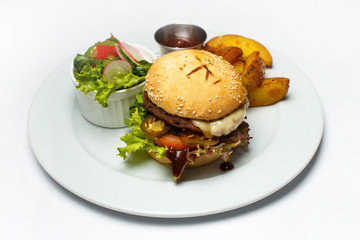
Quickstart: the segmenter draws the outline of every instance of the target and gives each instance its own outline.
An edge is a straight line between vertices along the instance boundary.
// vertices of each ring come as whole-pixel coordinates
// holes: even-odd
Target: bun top
[[[178,116],[186,118],[209,121],[221,118],[231,113],[244,104],[247,96],[247,92],[242,82],[240,77],[232,65],[218,56],[206,51],[200,50],[181,50],[169,53],[156,60],[148,72],[145,82],[145,89],[151,101],[168,113]]]

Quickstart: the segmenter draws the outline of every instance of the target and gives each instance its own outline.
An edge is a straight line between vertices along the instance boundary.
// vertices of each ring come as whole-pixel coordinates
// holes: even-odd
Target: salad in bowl
[[[71,67],[71,75],[75,88],[76,96],[81,114],[90,122],[98,126],[111,128],[126,127],[125,119],[130,117],[129,107],[136,102],[136,93],[141,92],[144,86],[145,77],[148,71],[156,57],[150,50],[138,44],[121,42],[111,34],[111,37],[101,42],[96,43],[81,54],[77,54]]]

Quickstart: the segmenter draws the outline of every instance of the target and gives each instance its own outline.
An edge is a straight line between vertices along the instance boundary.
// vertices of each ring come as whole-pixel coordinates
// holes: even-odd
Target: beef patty
[[[191,131],[202,133],[201,129],[196,126],[192,123],[190,119],[186,118],[179,117],[168,113],[166,112],[162,109],[156,106],[149,98],[145,90],[144,92],[144,104],[145,108],[154,114],[157,118],[161,119],[170,125],[177,127],[177,128],[188,129],[193,130]]]

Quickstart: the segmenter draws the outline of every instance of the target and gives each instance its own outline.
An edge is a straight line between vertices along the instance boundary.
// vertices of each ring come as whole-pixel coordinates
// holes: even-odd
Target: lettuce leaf
[[[135,96],[137,100],[135,105],[130,108],[131,116],[129,119],[126,119],[126,122],[129,127],[132,127],[131,133],[127,134],[119,139],[125,142],[127,146],[123,147],[118,147],[119,154],[117,154],[125,160],[130,153],[140,150],[143,150],[152,152],[156,152],[157,157],[161,157],[165,155],[168,149],[163,147],[158,146],[151,140],[146,137],[142,131],[140,126],[143,120],[150,114],[143,104],[143,93],[139,93]]]
[[[204,156],[202,155],[208,156],[212,154],[215,154],[225,161],[229,161],[229,157],[235,149],[242,147],[247,148],[251,138],[249,135],[249,126],[247,122],[243,122],[237,129],[230,134],[226,136],[220,137],[220,144],[213,146],[207,144],[202,148],[198,147],[197,149],[189,151],[187,154],[187,157],[190,162],[193,162],[196,157]]]
[[[144,76],[138,76],[131,73],[118,73],[115,77],[113,81],[109,81],[102,75],[103,67],[101,64],[93,66],[89,64],[85,64],[80,72],[73,72],[78,84],[77,88],[82,92],[84,92],[84,97],[90,92],[95,92],[95,99],[104,107],[108,107],[108,101],[107,101],[111,94],[118,90],[130,88],[141,83],[146,80]]]
[[[142,65],[138,65],[133,68],[132,73],[139,76],[146,76],[148,71],[152,65],[152,63],[150,63],[144,60],[141,60],[137,63],[139,63]]]
[[[101,64],[102,60],[92,57],[80,54],[76,54],[78,55],[74,58],[73,67],[74,65],[74,69],[78,74],[82,70],[85,65],[97,65]]]

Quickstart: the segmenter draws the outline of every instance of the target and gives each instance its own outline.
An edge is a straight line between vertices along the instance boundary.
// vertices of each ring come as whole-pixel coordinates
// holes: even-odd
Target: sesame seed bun
[[[209,121],[221,118],[231,113],[243,105],[247,96],[247,92],[242,82],[240,77],[232,65],[218,56],[206,51],[200,50],[182,50],[169,53],[156,60],[148,72],[145,83],[145,89],[150,100],[159,107],[168,113],[181,117],[193,119]]]
[[[210,163],[215,161],[215,160],[219,159],[219,155],[217,152],[213,152],[208,155],[203,155],[195,158],[195,159],[193,163],[189,162],[187,162],[185,168],[193,168],[202,166]],[[153,159],[166,166],[171,166],[172,163],[170,159],[164,156],[160,158],[157,157],[155,152],[151,152],[147,151],[147,152],[151,158],[152,157]]]

